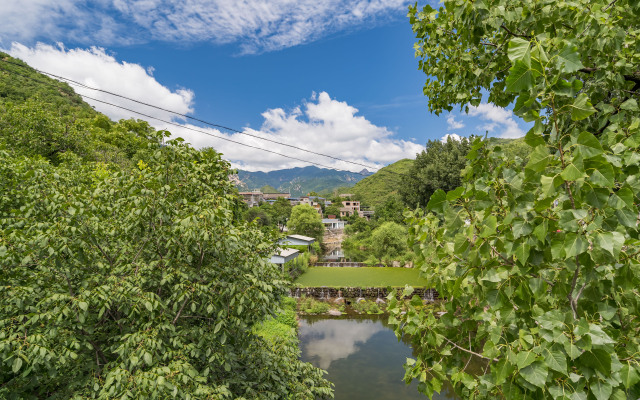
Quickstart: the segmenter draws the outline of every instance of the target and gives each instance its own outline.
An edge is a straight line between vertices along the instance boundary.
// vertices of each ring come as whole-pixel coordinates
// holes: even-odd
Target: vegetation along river
[[[328,371],[327,379],[335,384],[335,400],[356,400],[417,399],[424,400],[426,397],[417,391],[417,381],[407,386],[403,380],[404,372],[403,365],[407,358],[413,357],[411,347],[406,343],[398,341],[392,330],[386,323],[387,316],[374,315],[352,316],[338,317],[302,316],[300,322],[299,334],[303,360]],[[433,397],[438,400],[456,399],[450,388],[444,387],[442,393]]]

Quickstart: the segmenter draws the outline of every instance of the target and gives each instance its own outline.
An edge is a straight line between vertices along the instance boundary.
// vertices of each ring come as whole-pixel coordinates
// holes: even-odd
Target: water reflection
[[[302,327],[299,334],[302,344],[302,351],[309,358],[314,360],[314,364],[323,369],[327,370],[333,361],[345,358],[359,350],[359,346],[365,343],[375,334],[383,330],[382,324],[373,321],[359,320],[354,324],[354,320],[336,320],[324,319]]]
[[[310,317],[302,319],[299,331],[302,359],[328,371],[328,379],[335,384],[335,399],[360,400],[411,399],[422,400],[427,399],[417,391],[417,382],[407,385],[403,381],[404,372],[403,365],[407,357],[413,357],[411,347],[397,340],[391,329],[386,326],[385,317],[373,316],[356,317],[331,319],[323,317]],[[440,395],[435,395],[433,399],[444,400],[456,399],[446,387]]]

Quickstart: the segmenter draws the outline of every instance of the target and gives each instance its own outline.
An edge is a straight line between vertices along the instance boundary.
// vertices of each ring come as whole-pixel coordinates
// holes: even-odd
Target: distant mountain
[[[317,192],[329,192],[338,187],[349,187],[354,185],[361,180],[372,173],[365,169],[359,173],[346,172],[320,168],[313,166],[288,169],[265,172],[260,171],[254,172],[239,170],[237,175],[230,177],[240,190],[254,190],[269,185],[281,192],[289,192],[292,196],[297,197],[305,195],[312,191]]]
[[[390,197],[396,195],[401,184],[401,174],[405,174],[409,171],[415,160],[409,159],[402,159],[379,170],[374,174],[359,181],[349,192],[355,195],[355,197],[361,201],[363,205],[374,208],[383,204]]]

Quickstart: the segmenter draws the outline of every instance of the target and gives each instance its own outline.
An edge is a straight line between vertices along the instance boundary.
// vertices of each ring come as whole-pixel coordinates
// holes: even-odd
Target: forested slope
[[[179,141],[162,142],[167,134],[153,130],[145,121],[123,120],[115,123],[80,100],[70,88],[27,69],[0,61],[0,294],[0,399],[132,398],[231,399],[315,399],[331,392],[320,370],[298,360],[298,347],[290,341],[266,341],[254,333],[254,327],[274,314],[287,287],[276,268],[266,261],[273,250],[273,238],[236,218],[238,200],[234,186],[227,179],[231,167],[214,150],[198,151]],[[18,62],[2,53],[0,59]]]

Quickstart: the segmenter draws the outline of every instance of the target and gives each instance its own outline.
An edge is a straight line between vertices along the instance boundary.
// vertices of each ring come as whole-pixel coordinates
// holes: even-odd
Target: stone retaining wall
[[[290,290],[290,296],[296,298],[304,296],[311,297],[322,300],[328,300],[340,297],[345,298],[386,298],[389,292],[386,288],[359,288],[347,287],[339,288],[317,287],[309,287],[305,288],[295,288]],[[434,301],[440,298],[439,293],[434,289],[415,288],[411,296],[416,295],[428,301]],[[402,296],[402,290],[399,289],[397,297],[399,300]]]
[[[402,264],[398,261],[394,261],[391,265],[381,264],[383,263],[377,264],[367,264],[360,262],[318,262],[310,265],[316,267],[393,267],[398,268],[402,267],[407,268],[413,268],[413,263]]]

